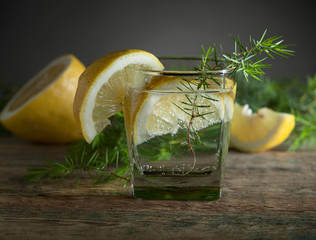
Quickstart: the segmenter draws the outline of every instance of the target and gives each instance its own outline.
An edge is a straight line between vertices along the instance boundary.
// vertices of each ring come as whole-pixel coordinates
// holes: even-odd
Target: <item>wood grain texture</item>
[[[0,239],[316,239],[316,151],[295,152],[273,151],[255,154],[240,153],[231,151],[226,162],[223,195],[220,200],[213,202],[134,200],[132,196],[130,187],[125,187],[118,181],[92,188],[88,179],[82,179],[80,185],[76,187],[74,178],[68,178],[61,184],[46,183],[39,185],[29,184],[23,180],[23,176],[31,166],[42,166],[44,157],[59,159],[63,159],[67,146],[63,145],[56,146],[32,144],[24,142],[15,138],[1,138],[0,143]]]

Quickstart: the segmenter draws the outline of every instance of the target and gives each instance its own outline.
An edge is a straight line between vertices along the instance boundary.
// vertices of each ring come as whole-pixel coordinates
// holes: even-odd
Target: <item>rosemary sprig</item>
[[[129,161],[128,152],[124,127],[124,122],[122,112],[111,118],[112,122],[112,126],[107,128],[96,137],[90,145],[83,140],[78,142],[70,148],[63,161],[61,162],[54,160],[46,160],[46,163],[44,167],[36,167],[29,168],[29,173],[24,176],[28,181],[39,182],[45,180],[52,180],[61,181],[66,176],[71,176],[76,172],[80,174],[76,182],[79,184],[82,173],[87,173],[94,182],[93,185],[104,183],[114,179],[119,179],[126,183],[130,181],[129,176]],[[115,164],[116,166],[114,171],[110,171],[109,167]]]
[[[248,81],[250,77],[261,81],[261,75],[266,73],[262,70],[265,68],[269,68],[271,65],[262,63],[269,57],[273,59],[275,54],[283,57],[292,56],[294,51],[287,49],[290,45],[281,43],[284,43],[280,36],[276,37],[265,38],[267,31],[266,29],[258,42],[250,37],[250,41],[249,46],[244,46],[241,42],[240,38],[231,36],[235,44],[235,50],[232,54],[224,53],[222,49],[222,56],[218,56],[218,52],[215,44],[206,50],[202,44],[201,48],[202,56],[201,58],[202,62],[200,66],[196,67],[196,70],[200,72],[200,75],[196,78],[192,80],[182,79],[186,83],[181,84],[188,90],[193,92],[202,89],[207,89],[209,85],[209,81],[214,81],[216,84],[221,85],[218,79],[212,76],[212,73],[208,73],[208,71],[212,71],[220,69],[230,69],[232,73],[230,74],[237,74],[242,72],[246,80]],[[197,102],[198,94],[194,94],[193,98],[190,94],[186,94],[187,101],[189,102],[185,103],[186,107],[182,107],[177,104],[173,104],[178,108],[190,116],[190,119],[187,128],[187,143],[194,160],[192,170],[195,166],[196,162],[196,155],[191,140],[192,136],[191,132],[194,132],[193,125],[195,118],[202,117],[207,114],[211,114],[212,112],[200,114],[200,108],[207,108],[207,105],[199,105]],[[212,60],[215,64],[209,64]],[[183,91],[182,87],[177,89]],[[262,57],[262,53],[267,56]],[[225,79],[222,84],[225,85]],[[202,99],[205,95],[201,95]]]
[[[271,67],[271,64],[267,64],[263,63],[266,59],[270,58],[275,59],[275,55],[283,57],[294,56],[294,51],[287,48],[293,45],[287,44],[283,44],[282,36],[276,36],[265,39],[267,33],[266,29],[258,41],[254,39],[250,36],[249,46],[245,46],[241,41],[239,35],[238,37],[234,37],[230,35],[234,42],[235,48],[234,52],[231,54],[225,52],[221,49],[222,54],[218,57],[218,52],[215,43],[213,47],[209,47],[206,52],[202,45],[202,66],[197,69],[201,71],[208,70],[210,71],[222,68],[232,69],[234,73],[242,72],[246,80],[248,81],[250,77],[261,81],[261,76],[265,74],[263,69]],[[207,63],[211,60],[215,62],[215,66],[211,66]]]
[[[199,95],[194,93],[192,97],[191,94],[184,94],[188,102],[181,102],[182,105],[188,105],[185,107],[180,107],[178,104],[174,103],[174,105],[185,113],[190,116],[187,128],[187,139],[186,139],[189,151],[190,151],[193,157],[193,163],[191,169],[183,174],[185,175],[190,173],[195,167],[197,159],[195,151],[192,145],[192,140],[196,138],[198,135],[196,131],[193,127],[193,123],[195,119],[200,117],[204,119],[204,116],[213,113],[211,112],[205,112],[201,113],[199,108],[209,108],[209,106],[204,104],[200,105],[198,102]],[[197,82],[185,79],[183,79],[184,83],[182,83],[183,86],[193,92],[202,89],[207,89],[209,85],[208,80],[209,78],[205,68],[209,68],[208,61],[209,56],[215,51],[214,47],[213,49],[209,48],[206,52],[202,45],[202,64],[196,69],[201,72],[197,79],[196,78]],[[204,95],[200,95],[201,98],[210,99]],[[184,90],[181,88],[177,88],[181,91]]]
[[[303,94],[299,97],[297,101],[292,101],[293,105],[291,108],[292,113],[296,115],[296,127],[294,132],[295,136],[295,140],[292,143],[289,149],[291,150],[295,150],[299,148],[308,148],[315,147],[316,143],[316,137],[315,139],[316,133],[316,74],[312,77],[307,77],[307,85],[303,92]]]

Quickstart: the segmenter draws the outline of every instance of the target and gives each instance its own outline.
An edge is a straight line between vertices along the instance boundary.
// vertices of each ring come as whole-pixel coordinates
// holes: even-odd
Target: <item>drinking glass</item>
[[[205,71],[196,70],[196,66],[202,65],[201,59],[191,58],[170,58],[159,58],[165,67],[164,71],[155,71],[143,69],[139,69],[136,77],[146,81],[145,87],[140,87],[131,88],[128,102],[124,109],[124,114],[129,148],[130,162],[132,169],[132,185],[134,197],[140,199],[164,199],[209,201],[219,199],[221,194],[224,163],[228,151],[229,141],[229,128],[233,113],[236,88],[233,71],[229,69],[216,68],[211,71]]]

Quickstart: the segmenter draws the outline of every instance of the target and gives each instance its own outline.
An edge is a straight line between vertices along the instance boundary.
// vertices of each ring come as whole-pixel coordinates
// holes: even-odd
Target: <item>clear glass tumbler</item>
[[[220,69],[212,71],[195,71],[194,67],[201,64],[201,60],[190,58],[160,58],[165,67],[165,71],[151,71],[143,69],[139,70],[137,76],[143,78],[148,83],[142,88],[132,88],[128,103],[125,107],[124,111],[132,173],[132,185],[135,198],[144,199],[164,199],[209,201],[219,199],[221,192],[221,187],[224,164],[229,144],[229,128],[233,113],[236,86],[232,70],[226,69]]]

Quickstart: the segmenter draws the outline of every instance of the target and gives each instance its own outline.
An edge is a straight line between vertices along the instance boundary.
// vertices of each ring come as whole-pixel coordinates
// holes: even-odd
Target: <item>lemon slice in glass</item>
[[[232,116],[235,87],[233,91],[221,92],[215,86],[215,82],[211,82],[208,91],[201,91],[199,94],[194,91],[181,91],[178,89],[185,90],[183,85],[188,83],[177,77],[167,76],[154,76],[151,80],[142,90],[139,97],[138,103],[133,112],[132,122],[133,128],[133,140],[135,145],[140,144],[156,136],[167,134],[169,133],[174,134],[181,128],[187,128],[191,124],[193,130],[197,131],[213,124],[218,123],[225,119],[230,120]],[[192,115],[192,104],[189,99],[194,99],[196,95],[196,100],[195,105],[198,106],[198,113],[202,116],[198,117],[193,117],[192,123],[190,123]],[[233,87],[233,80],[226,79],[227,88]],[[229,104],[230,106],[226,107],[226,114],[224,104]],[[195,87],[195,85],[190,86]]]

